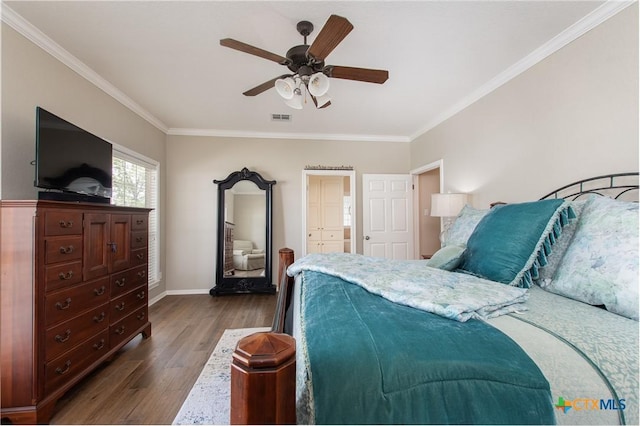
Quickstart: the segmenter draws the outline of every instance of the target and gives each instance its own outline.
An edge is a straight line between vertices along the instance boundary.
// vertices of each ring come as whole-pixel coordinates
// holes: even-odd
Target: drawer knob
[[[115,306],[115,309],[119,311],[123,311],[125,307],[125,302],[121,302],[121,303]]]
[[[136,222],[136,224],[140,225],[144,223],[144,220],[142,219],[137,219]]]
[[[143,253],[139,253],[136,255],[137,259],[142,260],[144,259],[144,255]]]
[[[67,221],[61,220],[59,222],[60,227],[63,228],[69,228],[73,227],[73,221],[71,220]]]
[[[142,321],[143,320],[144,320],[146,315],[144,314],[146,313],[142,312],[141,313],[137,315],[137,319]]]
[[[93,348],[96,350],[101,350],[105,345],[105,341],[106,340],[102,339],[101,340],[93,345]]]
[[[116,280],[116,282],[115,282],[118,287],[122,287],[126,285],[125,284],[126,279],[124,278],[120,279],[122,280]]]
[[[136,237],[136,242],[139,243],[143,242],[143,237]]]
[[[102,322],[105,318],[106,316],[105,312],[100,312],[102,313],[98,316],[94,316],[93,318],[94,322],[98,323]]]
[[[71,270],[70,272],[69,270],[66,274],[62,272],[58,275],[60,280],[69,280],[73,278],[73,271]]]
[[[68,247],[61,246],[59,250],[61,254],[69,254],[73,253],[74,249],[74,246],[72,245],[66,246]]]
[[[145,295],[145,291],[142,291],[136,295],[138,299],[142,300],[143,298],[144,300]]]
[[[55,305],[55,307],[59,310],[65,310],[69,308],[71,303],[71,298],[67,298],[64,302],[57,302]]]
[[[120,335],[124,334],[125,330],[125,326],[123,325],[114,330],[114,332],[119,335]]]
[[[136,274],[141,278],[144,278],[146,276],[146,272],[145,271],[141,271]]]
[[[56,368],[55,372],[60,375],[62,375],[66,374],[69,370],[71,365],[71,361],[69,360],[68,359],[64,365],[64,368],[60,367]]]
[[[69,330],[68,328],[65,332],[64,336],[58,335],[55,336],[55,341],[59,343],[63,343],[67,341],[70,338],[71,332],[70,328]]]
[[[100,296],[104,294],[106,290],[106,287],[104,286],[99,287],[101,288],[95,289],[94,288],[94,293],[96,296]]]

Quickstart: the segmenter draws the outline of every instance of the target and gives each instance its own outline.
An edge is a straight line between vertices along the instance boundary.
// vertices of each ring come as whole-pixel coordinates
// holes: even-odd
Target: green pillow
[[[438,250],[426,263],[428,266],[448,271],[452,271],[460,265],[464,251],[466,247],[462,245],[449,245]]]
[[[526,203],[508,204],[494,207],[480,221],[469,238],[460,270],[480,277],[514,286],[529,288],[534,280],[538,278],[539,268],[547,264],[546,256],[550,254],[552,246],[562,233],[561,228],[576,216],[568,203],[561,199],[553,199]]]

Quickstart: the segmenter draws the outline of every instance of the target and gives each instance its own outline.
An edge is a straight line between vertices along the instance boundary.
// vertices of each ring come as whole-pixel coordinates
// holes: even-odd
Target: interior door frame
[[[351,224],[350,253],[356,253],[357,218],[356,195],[356,174],[355,170],[302,170],[302,226],[302,248],[301,252],[304,257],[307,253],[307,206],[308,176],[338,176],[349,177],[349,181],[351,204],[351,215],[352,219]]]
[[[439,177],[440,185],[439,192],[442,193],[444,188],[444,162],[442,158],[438,160],[427,164],[412,170],[409,172],[412,177],[412,181],[414,186],[414,190],[413,194],[414,200],[414,210],[419,207],[419,175],[426,172],[436,169],[439,169]],[[420,247],[419,232],[414,232],[414,259],[420,259],[420,252],[419,254]],[[414,230],[419,229],[420,211],[414,211]],[[441,217],[440,224],[441,231],[443,224],[443,220]]]

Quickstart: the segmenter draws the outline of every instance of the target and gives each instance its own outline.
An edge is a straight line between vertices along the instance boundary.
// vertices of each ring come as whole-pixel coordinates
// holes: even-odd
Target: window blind
[[[159,188],[158,178],[159,170],[159,164],[136,153],[114,145],[113,152],[113,185],[112,203],[120,206],[143,207],[152,209],[149,215],[148,267],[149,286],[160,281],[159,244],[158,196]]]

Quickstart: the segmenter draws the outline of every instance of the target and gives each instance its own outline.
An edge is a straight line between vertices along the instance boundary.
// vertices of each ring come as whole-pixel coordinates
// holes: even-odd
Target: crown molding
[[[1,10],[1,19],[19,33],[94,85],[106,93],[157,128],[166,134],[168,129],[166,125],[137,103],[65,49],[43,33],[37,28],[4,3],[0,6]]]
[[[401,135],[373,135],[351,134],[334,134],[312,133],[287,133],[265,132],[238,131],[232,130],[202,129],[179,128],[169,128],[167,135],[187,136],[222,137],[245,138],[282,139],[313,140],[328,140],[351,141],[378,142],[397,142],[406,143],[411,142],[409,137]]]
[[[410,135],[408,139],[412,141],[437,126],[519,75],[570,43],[615,15],[627,7],[637,2],[637,0],[609,0],[602,5],[535,50],[530,54],[503,71],[452,106],[437,116],[418,131]]]

